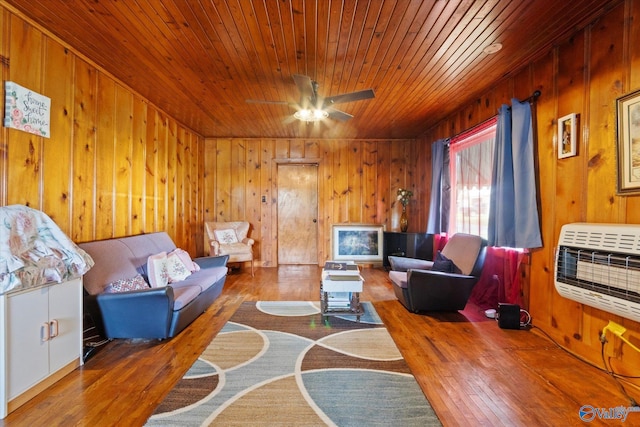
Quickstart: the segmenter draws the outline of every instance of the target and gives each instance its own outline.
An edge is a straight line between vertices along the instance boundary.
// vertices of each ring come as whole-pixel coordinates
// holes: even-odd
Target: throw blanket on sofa
[[[14,290],[38,286],[50,282],[61,282],[84,274],[95,264],[89,255],[73,243],[47,215],[40,211],[22,205],[0,206],[0,294]]]

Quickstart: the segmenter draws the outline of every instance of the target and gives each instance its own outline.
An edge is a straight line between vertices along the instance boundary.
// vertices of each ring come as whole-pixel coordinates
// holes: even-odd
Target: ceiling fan
[[[324,98],[318,95],[319,84],[306,75],[294,74],[293,78],[300,94],[300,103],[295,103],[284,101],[252,100],[248,98],[247,103],[277,104],[288,105],[297,110],[293,115],[296,119],[308,122],[312,122],[330,118],[342,121],[346,121],[353,117],[352,115],[334,108],[333,105],[343,103],[374,98],[375,96],[373,89],[369,89],[326,97]]]

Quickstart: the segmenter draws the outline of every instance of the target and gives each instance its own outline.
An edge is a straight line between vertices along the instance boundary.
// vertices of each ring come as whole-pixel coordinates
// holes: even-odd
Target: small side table
[[[323,316],[350,315],[355,315],[358,323],[364,310],[360,302],[360,293],[363,289],[363,284],[364,280],[360,274],[349,276],[333,276],[323,269],[320,284],[320,293],[321,311]],[[331,301],[333,297],[337,297],[338,302]]]

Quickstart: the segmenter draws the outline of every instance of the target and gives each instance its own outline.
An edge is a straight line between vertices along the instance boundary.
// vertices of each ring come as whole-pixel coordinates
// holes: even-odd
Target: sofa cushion
[[[176,247],[172,240],[166,232],[158,232],[154,233],[143,234],[119,238],[123,242],[124,242],[136,258],[138,267],[146,264],[148,256],[159,253],[163,251],[169,253],[175,249]]]
[[[245,244],[241,243],[235,243],[231,244],[225,244],[224,246],[220,246],[219,251],[219,255],[228,255],[249,254],[253,253],[251,247]]]
[[[225,267],[212,267],[204,268],[199,271],[193,273],[184,280],[170,284],[176,290],[185,287],[197,286],[201,292],[204,291],[226,276],[228,269],[225,265]]]
[[[462,274],[467,275],[471,274],[477,258],[483,244],[482,238],[478,236],[461,233],[457,233],[451,237],[443,249],[442,252],[447,258],[452,260],[461,271]]]
[[[195,285],[187,286],[176,287],[172,285],[174,292],[174,302],[173,311],[178,311],[180,310],[196,298],[201,294],[201,288]]]
[[[94,259],[95,263],[93,267],[86,273],[83,279],[83,283],[84,287],[90,295],[97,295],[103,293],[108,284],[120,279],[134,276],[139,273],[133,260],[134,256],[126,244],[116,239],[88,242],[79,244],[79,246],[89,254]]]
[[[104,291],[106,293],[113,293],[133,291],[136,290],[149,289],[149,285],[140,274],[139,274],[131,278],[117,280],[107,285]]]
[[[410,269],[430,269],[433,265],[433,261],[429,261],[420,259],[403,257],[393,256],[389,256],[388,259],[391,265],[391,269],[395,271],[403,271],[405,272]]]
[[[402,288],[407,288],[407,274],[406,272],[396,271],[390,271],[389,273],[389,277],[392,282],[396,285]]]
[[[152,255],[148,257],[147,264],[148,279],[151,287],[162,287],[167,286],[168,282],[167,261],[167,255],[164,251],[157,254]]]

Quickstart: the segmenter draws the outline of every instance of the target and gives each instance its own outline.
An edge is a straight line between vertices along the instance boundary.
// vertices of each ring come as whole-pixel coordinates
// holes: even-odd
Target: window
[[[450,143],[451,210],[451,216],[449,220],[449,235],[461,232],[478,235],[488,238],[488,227],[491,186],[493,169],[494,147],[497,119],[492,119],[452,139]]]

